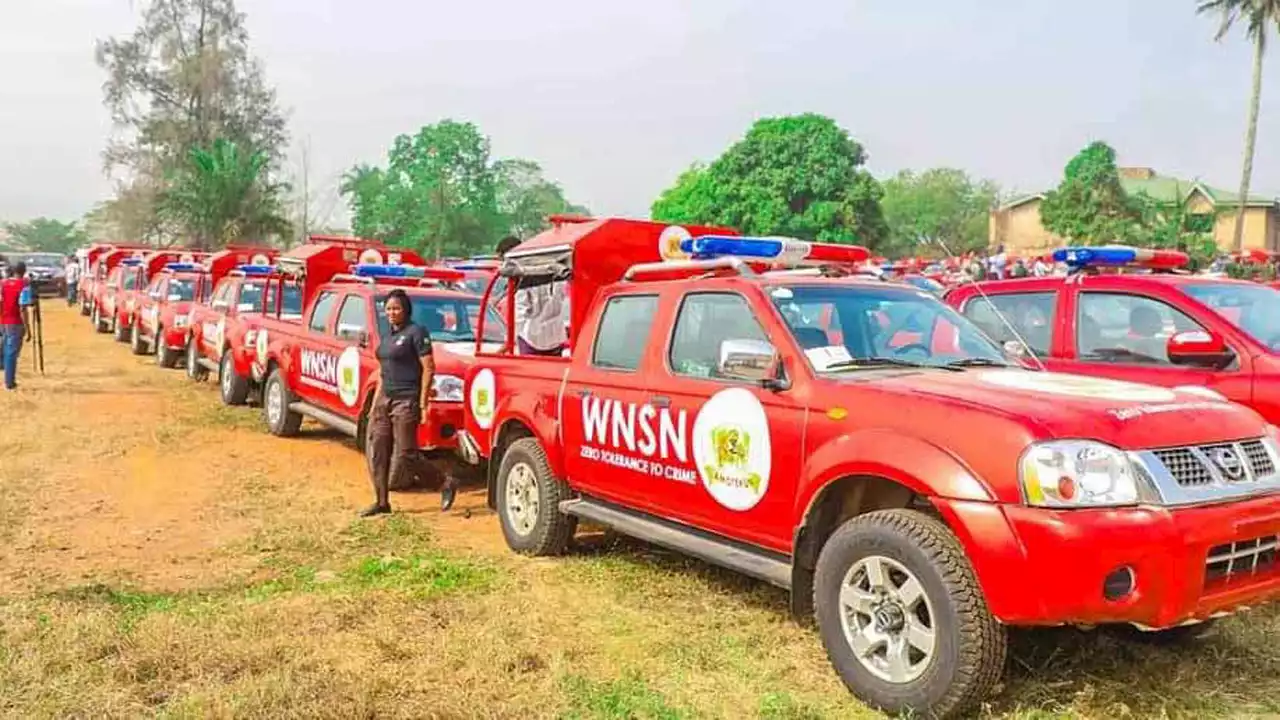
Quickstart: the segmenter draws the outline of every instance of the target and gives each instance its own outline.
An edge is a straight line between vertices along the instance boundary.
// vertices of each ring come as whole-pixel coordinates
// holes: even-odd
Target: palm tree
[[[1243,240],[1243,231],[1248,195],[1250,187],[1259,113],[1263,63],[1268,35],[1273,25],[1280,29],[1280,0],[1200,0],[1197,13],[1216,13],[1219,17],[1219,27],[1214,40],[1220,42],[1237,23],[1245,23],[1247,35],[1254,45],[1252,87],[1250,98],[1238,211],[1234,231],[1233,244],[1236,251],[1242,250]]]
[[[259,240],[288,233],[288,224],[281,212],[281,197],[287,186],[269,179],[267,157],[262,152],[243,152],[236,143],[219,138],[209,148],[197,147],[190,151],[187,164],[180,168],[162,199],[161,208],[165,216],[194,238],[196,248],[207,248],[242,239]]]

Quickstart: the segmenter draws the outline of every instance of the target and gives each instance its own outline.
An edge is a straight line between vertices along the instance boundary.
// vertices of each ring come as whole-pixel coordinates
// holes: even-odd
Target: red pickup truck
[[[509,547],[541,556],[565,551],[580,517],[789,589],[793,614],[813,615],[835,671],[858,698],[885,710],[943,717],[975,706],[1002,676],[1008,626],[1131,624],[1173,638],[1197,631],[1197,623],[1280,596],[1277,538],[1280,533],[1280,445],[1275,428],[1244,406],[1160,387],[1023,369],[962,316],[927,292],[896,284],[761,268],[859,259],[865,250],[780,239],[715,237],[644,222],[602,220],[557,226],[509,252],[501,272],[522,286],[568,277],[573,311],[570,357],[524,357],[479,350],[467,377],[466,454],[488,459],[490,496]],[[925,341],[893,346],[877,315],[919,316],[921,328],[945,319],[958,335],[943,351]],[[663,232],[680,233],[691,260],[662,260],[654,249]],[[820,326],[828,310],[837,327]]]
[[[1142,252],[1130,247],[1059,249],[1062,263],[1072,251],[1074,272],[1065,276],[981,282],[958,287],[947,294],[945,300],[999,342],[1017,351],[1024,341],[1031,354],[1048,370],[1210,392],[1251,407],[1273,424],[1280,424],[1280,291],[1257,283],[1168,272],[1186,262],[1185,254],[1167,251],[1142,260]]]
[[[350,436],[363,448],[368,415],[380,377],[375,351],[381,337],[390,332],[383,305],[390,287],[403,287],[411,299],[413,321],[423,325],[432,335],[436,369],[428,409],[428,421],[418,427],[420,450],[451,450],[457,447],[456,434],[463,422],[462,384],[471,349],[475,346],[481,309],[479,296],[422,284],[444,281],[456,282],[460,277],[450,271],[402,265],[393,266],[364,264],[353,267],[353,274],[338,276],[316,288],[305,309],[303,323],[287,322],[268,317],[258,319],[254,326],[255,364],[266,378],[263,396],[264,416],[269,431],[278,436],[296,435],[304,415]],[[502,335],[501,319],[493,315],[489,324],[491,334]],[[466,348],[466,352],[450,352],[456,348]],[[432,279],[446,273],[448,278]]]
[[[104,282],[110,270],[124,257],[131,254],[141,257],[147,248],[141,245],[119,243],[113,244],[100,244],[94,243],[87,249],[83,263],[83,274],[77,288],[77,293],[81,308],[81,315],[89,316],[98,297],[97,290],[100,283]],[[106,259],[111,251],[119,251],[110,260]]]
[[[104,325],[110,328],[118,342],[129,342],[137,310],[149,284],[165,265],[172,262],[193,263],[205,254],[185,249],[170,249],[145,253],[141,258],[134,256],[120,260],[109,276],[103,294],[102,307],[98,316],[98,327],[105,332]]]

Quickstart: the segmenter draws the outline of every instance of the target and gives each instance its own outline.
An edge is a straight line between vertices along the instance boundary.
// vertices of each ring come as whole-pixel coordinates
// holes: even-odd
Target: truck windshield
[[[476,328],[479,319],[480,305],[479,299],[432,296],[410,293],[412,307],[411,320],[428,330],[434,342],[474,342],[476,338]],[[485,342],[503,342],[506,336],[505,327],[496,312],[489,310],[485,320]],[[384,306],[386,295],[377,296],[377,319],[380,335],[385,336],[390,333],[390,326],[386,316]]]
[[[856,285],[776,286],[767,292],[816,372],[838,371],[898,364],[938,367],[973,365],[1008,365],[999,348],[969,321],[927,292],[900,287]]]
[[[191,301],[194,297],[194,283],[191,279],[173,278],[169,282],[167,290],[168,295],[167,301]]]
[[[1280,350],[1280,291],[1267,286],[1249,283],[1207,282],[1181,284],[1180,289],[1186,294],[1208,306],[1232,324],[1240,328],[1259,342],[1273,350]]]

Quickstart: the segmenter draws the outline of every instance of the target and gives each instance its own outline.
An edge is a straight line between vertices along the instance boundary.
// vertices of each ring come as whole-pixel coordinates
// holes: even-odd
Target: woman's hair
[[[398,301],[405,314],[406,323],[412,319],[412,305],[408,295],[403,289],[395,288],[390,291],[384,301],[384,305],[394,300]]]

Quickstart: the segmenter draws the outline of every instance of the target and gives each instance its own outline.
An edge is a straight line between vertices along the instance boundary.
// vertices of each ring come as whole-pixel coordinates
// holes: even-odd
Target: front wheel
[[[264,387],[263,394],[263,411],[269,431],[274,435],[284,437],[292,436],[298,433],[302,420],[302,416],[288,407],[293,402],[292,395],[285,383],[278,367],[271,372]]]
[[[536,556],[558,555],[564,552],[573,536],[578,518],[562,514],[558,504],[572,495],[570,489],[553,474],[545,453],[535,438],[522,438],[512,443],[505,451],[498,471],[497,488],[498,508],[501,527],[508,546],[518,553]]]
[[[162,326],[157,325],[153,342],[154,346],[156,364],[162,368],[173,368],[177,362],[177,353],[170,349],[164,341],[164,330]]]
[[[192,381],[203,382],[207,377],[209,371],[199,364],[200,357],[197,339],[193,335],[187,343],[186,352],[186,360],[185,362],[187,375]]]
[[[849,520],[833,533],[821,550],[815,574],[814,603],[819,632],[833,666],[850,691],[866,703],[890,713],[911,713],[929,717],[946,717],[963,712],[982,700],[1001,677],[1007,649],[1006,631],[989,612],[971,565],[958,541],[945,525],[929,516],[910,510],[894,509],[869,513]]]
[[[113,331],[113,338],[118,342],[122,343],[127,342],[129,338],[126,334],[127,328],[122,325],[120,321],[120,317],[117,314],[112,321]]]
[[[146,354],[147,349],[144,342],[141,337],[141,334],[138,323],[134,323],[130,332],[130,349],[133,354],[140,356]]]
[[[221,397],[224,404],[233,406],[246,404],[249,392],[249,383],[247,379],[238,375],[235,369],[231,351],[227,350],[223,354],[219,367],[219,382]]]
[[[96,333],[106,333],[109,329],[101,317],[100,309],[95,305],[91,311],[91,323]]]

